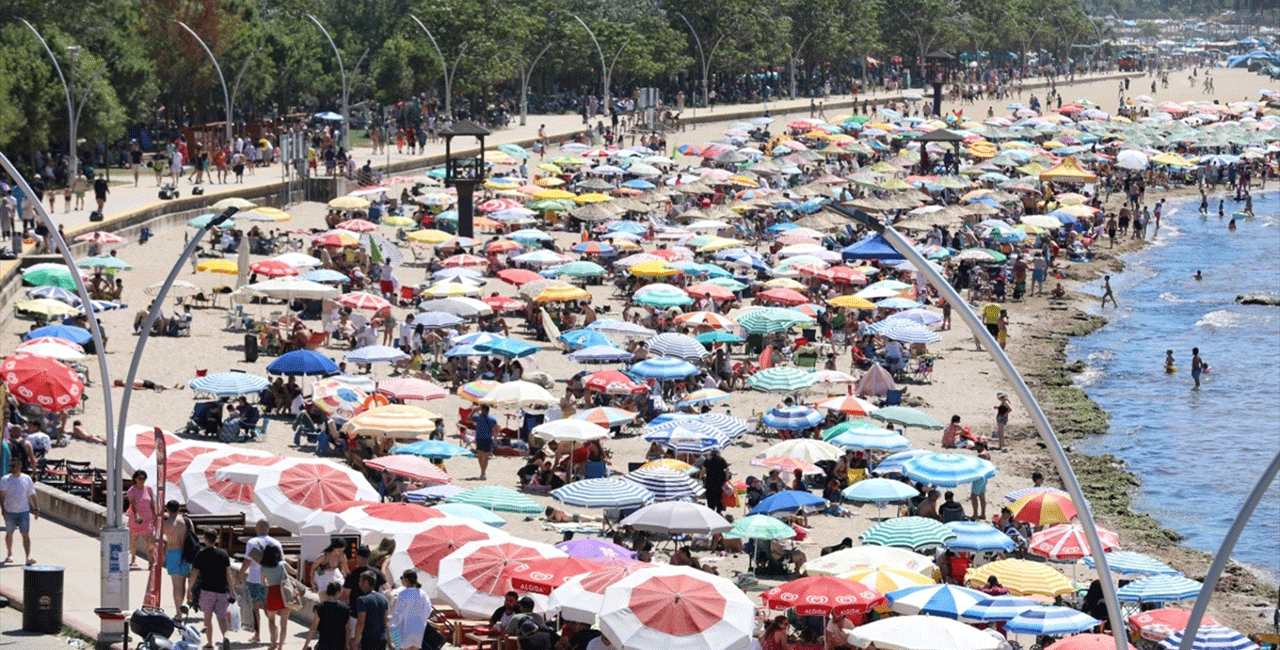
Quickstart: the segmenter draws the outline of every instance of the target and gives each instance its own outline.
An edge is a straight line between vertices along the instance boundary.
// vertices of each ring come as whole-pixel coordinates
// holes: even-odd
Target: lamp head
[[[211,228],[218,227],[230,219],[233,215],[240,210],[236,207],[232,206],[227,208],[218,216],[211,220],[208,227]]]

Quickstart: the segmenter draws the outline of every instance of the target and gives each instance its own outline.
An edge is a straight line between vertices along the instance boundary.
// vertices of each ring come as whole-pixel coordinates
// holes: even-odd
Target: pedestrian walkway
[[[11,607],[9,608],[0,608],[0,650],[75,650],[89,645],[80,640],[60,635],[48,635],[22,631],[22,612]]]

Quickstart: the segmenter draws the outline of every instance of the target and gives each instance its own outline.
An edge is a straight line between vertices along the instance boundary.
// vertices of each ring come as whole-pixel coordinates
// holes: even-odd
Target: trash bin
[[[259,355],[258,340],[256,333],[250,333],[244,334],[244,347],[245,361],[249,363],[256,362]]]
[[[24,567],[24,582],[23,631],[46,634],[56,634],[61,632],[63,605],[64,567],[43,565]]]

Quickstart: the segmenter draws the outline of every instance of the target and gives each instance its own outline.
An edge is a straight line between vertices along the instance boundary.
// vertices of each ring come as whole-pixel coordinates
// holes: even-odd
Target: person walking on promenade
[[[23,472],[24,462],[19,458],[11,457],[9,463],[10,474],[0,479],[0,514],[4,515],[6,556],[2,564],[12,563],[13,549],[13,534],[16,529],[21,536],[27,565],[34,565],[35,561],[31,555],[30,518],[39,518],[39,509],[35,496],[36,492],[31,477]]]
[[[194,558],[184,557],[185,542],[188,532],[195,532],[189,517],[180,512],[180,503],[176,500],[169,500],[165,505],[165,516],[161,525],[161,533],[164,537],[166,553],[164,558],[166,571],[171,578],[175,608],[175,617],[182,619],[186,612],[183,600],[188,591],[187,581],[192,569],[189,560]]]
[[[230,557],[224,549],[217,547],[218,533],[216,529],[210,528],[204,531],[204,548],[197,554],[193,563],[191,576],[192,588],[191,599],[198,602],[200,611],[203,612],[207,649],[213,647],[213,620],[216,615],[224,647],[229,649],[229,641],[227,637],[229,622],[227,613],[230,602],[230,592],[232,577]],[[200,593],[195,593],[198,584]]]
[[[129,503],[128,513],[129,517],[128,524],[131,539],[130,558],[130,569],[137,567],[136,559],[140,548],[148,560],[148,566],[155,561],[151,552],[155,529],[155,499],[153,490],[146,484],[148,473],[139,469],[132,476],[132,484],[125,495]]]
[[[279,542],[268,535],[270,525],[264,518],[256,522],[255,531],[257,535],[246,542],[245,549],[245,560],[240,567],[239,578],[245,584],[253,606],[255,620],[259,617],[259,612],[266,613],[267,595],[267,588],[262,577],[262,563],[267,546],[273,546],[283,551]],[[272,639],[276,639],[276,629],[275,620],[268,612],[266,617]],[[255,632],[252,643],[260,643],[260,626],[255,624]]]

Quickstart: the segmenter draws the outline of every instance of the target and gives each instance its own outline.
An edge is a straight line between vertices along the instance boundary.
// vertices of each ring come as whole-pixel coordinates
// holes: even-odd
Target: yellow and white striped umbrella
[[[434,420],[441,418],[438,414],[416,406],[393,404],[370,409],[358,414],[345,424],[342,430],[349,434],[363,435],[373,437],[387,437],[397,439],[412,439],[429,434],[434,427]]]
[[[933,579],[915,571],[891,567],[859,567],[850,572],[839,575],[838,577],[858,582],[882,593],[887,593],[908,587],[935,584]]]
[[[1019,559],[1005,559],[970,569],[965,576],[965,583],[973,588],[985,586],[990,576],[995,576],[1000,583],[1014,595],[1030,595],[1037,594],[1051,597],[1072,592],[1074,589],[1070,580],[1062,573],[1048,564]]]

